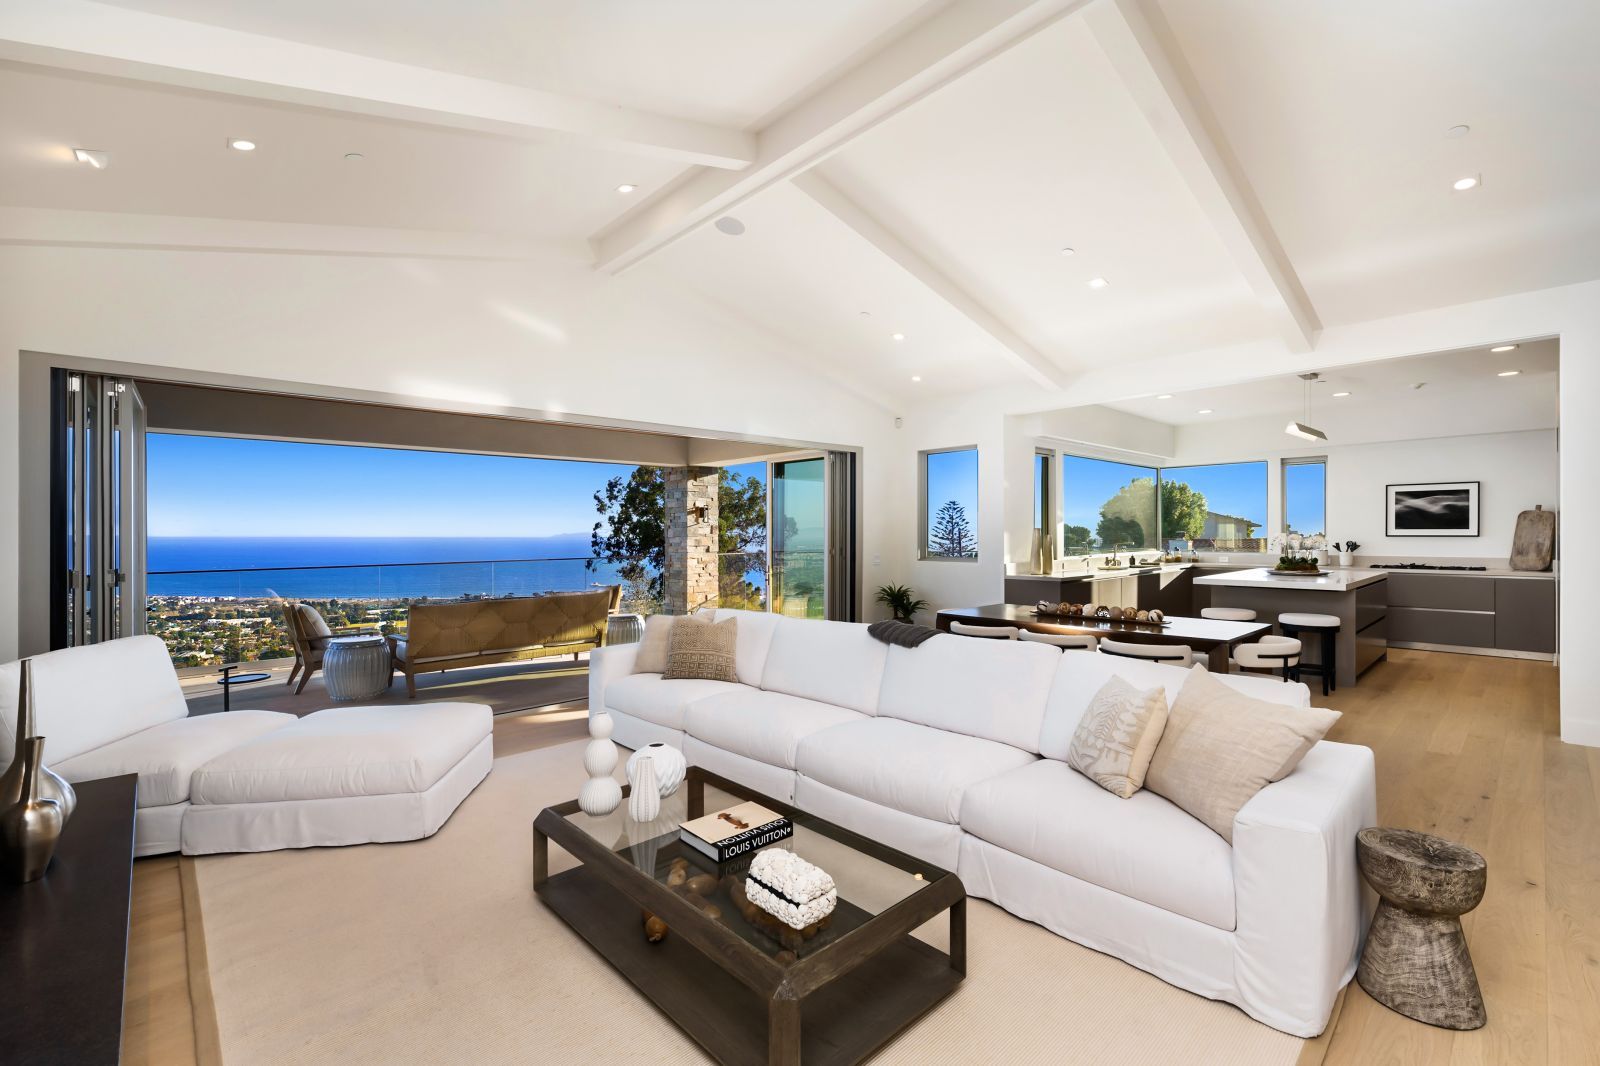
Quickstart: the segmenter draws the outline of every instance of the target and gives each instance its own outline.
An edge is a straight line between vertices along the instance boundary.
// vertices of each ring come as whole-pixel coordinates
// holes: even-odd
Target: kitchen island
[[[1212,606],[1254,609],[1259,622],[1275,623],[1281,613],[1315,613],[1339,617],[1341,624],[1336,637],[1336,681],[1339,686],[1355,687],[1359,674],[1387,656],[1387,573],[1364,569],[1332,570],[1317,576],[1278,575],[1263,567],[1196,577],[1194,583],[1210,588]],[[1306,662],[1318,662],[1320,641],[1306,640],[1302,654]]]

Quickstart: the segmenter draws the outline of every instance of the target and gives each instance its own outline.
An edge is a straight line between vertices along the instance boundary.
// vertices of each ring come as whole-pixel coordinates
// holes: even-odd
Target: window
[[[1267,531],[1267,462],[1261,461],[1161,469],[1161,534],[1168,550],[1264,551]]]
[[[1052,534],[1054,520],[1051,493],[1051,453],[1039,452],[1035,454],[1033,497],[1033,548],[1031,559],[1037,566],[1048,567],[1054,562],[1054,548]]]
[[[926,559],[976,559],[978,555],[977,522],[978,474],[978,453],[976,447],[923,452],[922,484],[924,528],[922,557]]]
[[[1322,457],[1299,459],[1284,459],[1283,464],[1283,486],[1285,525],[1285,533],[1306,536],[1324,536],[1326,532],[1326,459]]]
[[[1159,545],[1157,502],[1158,469],[1071,455],[1062,455],[1063,555],[1081,555],[1104,551],[1156,549]]]

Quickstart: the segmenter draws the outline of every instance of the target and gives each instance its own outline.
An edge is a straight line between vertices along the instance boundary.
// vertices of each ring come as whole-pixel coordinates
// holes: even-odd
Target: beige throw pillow
[[[1226,685],[1199,666],[1193,669],[1169,712],[1168,720],[1146,776],[1145,786],[1203,822],[1231,844],[1234,820],[1240,809],[1262,788],[1287,776],[1341,716],[1328,709],[1290,707],[1253,699]]]
[[[1114,675],[1092,698],[1075,731],[1067,759],[1068,764],[1102,787],[1123,799],[1132,797],[1142,786],[1168,717],[1168,708],[1163,687],[1140,690],[1121,678]]]
[[[653,615],[646,618],[634,664],[634,673],[662,673],[666,669],[670,631],[676,618],[668,615]]]
[[[716,622],[691,616],[677,620],[671,627],[668,640],[667,664],[663,674],[663,679],[700,679],[737,683],[735,660],[737,617]]]

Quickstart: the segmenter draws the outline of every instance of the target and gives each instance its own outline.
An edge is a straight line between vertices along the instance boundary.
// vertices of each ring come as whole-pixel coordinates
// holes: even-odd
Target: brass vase
[[[27,883],[41,878],[49,866],[66,819],[63,809],[55,799],[41,797],[43,737],[30,737],[23,744],[23,797],[0,812],[0,865],[7,880],[13,883]]]
[[[20,683],[17,705],[17,729],[12,763],[0,778],[0,813],[20,801],[24,794],[23,787],[25,742],[35,734],[35,719],[30,659],[23,659],[20,664]],[[51,799],[60,806],[63,823],[70,818],[76,807],[77,799],[71,784],[41,763],[39,768],[40,784],[40,798]]]

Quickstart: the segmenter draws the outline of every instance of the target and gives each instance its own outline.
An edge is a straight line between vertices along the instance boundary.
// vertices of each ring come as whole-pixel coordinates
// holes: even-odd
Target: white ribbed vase
[[[656,780],[655,759],[645,759],[639,763],[629,799],[629,817],[636,822],[651,822],[660,814],[661,799]]]
[[[682,784],[686,775],[686,761],[681,751],[658,741],[640,748],[631,756],[626,765],[626,778],[637,789],[637,771],[640,764],[645,761],[654,762],[658,794],[664,798],[673,795]]]

